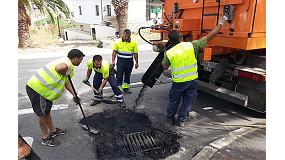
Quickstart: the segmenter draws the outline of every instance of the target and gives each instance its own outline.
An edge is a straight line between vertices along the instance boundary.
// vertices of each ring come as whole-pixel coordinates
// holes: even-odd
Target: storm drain
[[[162,148],[161,143],[155,140],[151,132],[152,131],[141,131],[143,132],[138,132],[126,134],[123,135],[123,139],[124,145],[128,153],[131,153],[141,151],[147,151],[154,150]]]

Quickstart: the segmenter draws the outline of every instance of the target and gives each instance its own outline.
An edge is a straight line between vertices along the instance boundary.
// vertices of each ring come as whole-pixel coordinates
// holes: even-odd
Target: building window
[[[99,16],[99,5],[97,5],[95,6],[96,10],[96,16]]]
[[[82,14],[81,6],[77,6],[79,7],[79,15],[83,15]]]
[[[111,5],[107,5],[107,16],[111,16]]]

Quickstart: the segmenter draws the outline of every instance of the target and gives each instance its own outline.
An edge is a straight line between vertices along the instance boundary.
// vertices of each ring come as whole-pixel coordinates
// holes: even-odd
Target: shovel
[[[108,104],[115,104],[119,102],[116,100],[114,100],[102,97],[102,99],[98,100],[98,101]],[[91,88],[96,94],[99,94],[99,91],[94,88],[90,83],[90,82],[87,81],[86,83],[82,82]]]
[[[84,125],[82,126],[83,128],[88,130],[90,133],[95,134],[99,133],[99,131],[94,129],[91,129],[87,120],[84,112],[80,102],[78,104],[82,113],[84,121],[85,121],[86,127]],[[77,97],[78,97],[76,92],[74,86],[70,77],[70,75],[68,75],[68,78],[70,82],[76,98]]]

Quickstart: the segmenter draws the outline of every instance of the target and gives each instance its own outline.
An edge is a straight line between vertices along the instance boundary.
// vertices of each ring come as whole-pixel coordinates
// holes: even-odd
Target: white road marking
[[[39,69],[30,69],[27,71],[31,72],[35,72]]]
[[[18,115],[22,115],[27,114],[34,113],[33,109],[31,108],[27,108],[29,109],[24,109],[18,110]],[[68,108],[68,104],[59,104],[57,105],[53,105],[51,110],[59,110]]]
[[[146,62],[155,61],[152,59],[150,60],[140,60],[139,63]]]
[[[79,96],[84,94],[91,91],[89,90],[91,89],[86,89],[82,90],[78,92]],[[131,83],[130,86],[142,85],[144,83],[140,82],[135,82],[137,83]],[[107,86],[109,87],[104,87],[104,91],[111,89],[111,86]],[[73,97],[69,94],[66,94],[67,97]]]
[[[29,109],[24,109],[18,110],[18,115],[22,115],[34,113],[33,109],[31,108],[27,108]],[[59,110],[68,108],[68,104],[59,104],[57,105],[53,105],[51,110]],[[141,82],[135,82],[137,83],[132,83],[129,85],[134,86],[144,84]],[[85,93],[91,91],[89,90],[84,90],[86,91],[82,91],[78,94],[81,95]],[[66,92],[67,95],[66,96],[70,98],[72,98],[72,96],[68,93]],[[111,86],[107,87],[105,87],[104,90],[111,89]],[[24,96],[22,97],[18,97],[21,98],[28,98],[28,96]],[[84,105],[84,103],[81,104]]]
[[[133,86],[143,84],[142,82],[138,82],[134,83],[131,83],[130,86]],[[104,89],[111,89],[111,86],[107,86],[109,87],[104,87]]]

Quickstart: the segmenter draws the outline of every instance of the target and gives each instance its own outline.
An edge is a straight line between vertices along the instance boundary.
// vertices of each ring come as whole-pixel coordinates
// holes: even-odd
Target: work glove
[[[158,52],[165,52],[166,50],[165,46],[163,44],[159,43],[157,45],[153,45],[153,51]]]
[[[78,105],[81,101],[81,100],[78,96],[74,96],[76,97],[73,97],[73,101]]]
[[[225,15],[222,17],[221,17],[218,23],[222,25],[223,26],[229,19],[229,17]]]
[[[98,93],[99,91],[98,95],[102,97],[103,97],[103,89],[99,88]]]
[[[117,72],[117,71],[113,65],[110,65],[110,73],[112,74],[116,74]]]
[[[139,65],[137,62],[135,65],[135,69],[136,69],[140,66]]]
[[[230,24],[233,19],[234,15],[234,6],[232,5],[225,5],[224,8],[224,14],[222,18],[220,18],[219,23],[219,24],[224,25],[226,21],[227,23],[227,20]]]
[[[88,79],[84,79],[82,82],[85,84],[90,85],[90,83]]]

